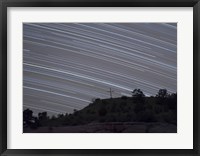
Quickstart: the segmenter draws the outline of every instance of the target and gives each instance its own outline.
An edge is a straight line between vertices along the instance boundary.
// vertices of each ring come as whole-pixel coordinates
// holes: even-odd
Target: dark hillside
[[[63,124],[66,125],[72,125],[87,124],[93,122],[147,122],[165,122],[173,124],[176,124],[177,113],[176,112],[176,103],[173,104],[173,99],[168,98],[164,99],[158,99],[159,98],[153,97],[143,97],[141,101],[139,100],[135,97],[121,97],[123,98],[106,99],[100,100],[102,99],[97,99],[92,103],[83,109],[79,111],[75,111],[72,115],[69,115],[67,119]],[[161,103],[159,103],[159,100],[160,100]]]
[[[46,112],[40,113],[39,112],[38,117],[33,117],[30,110],[24,110],[24,129],[29,128],[36,129],[39,127],[47,127],[51,130],[52,127],[64,127],[69,126],[73,127],[78,126],[81,130],[80,126],[84,126],[84,129],[87,129],[88,125],[91,127],[91,125],[98,125],[98,128],[101,125],[107,126],[108,125],[121,125],[119,124],[128,125],[133,125],[136,123],[144,123],[141,125],[148,125],[152,123],[170,124],[176,126],[177,124],[177,94],[169,94],[165,93],[165,90],[160,90],[158,94],[154,97],[145,97],[143,93],[133,94],[133,97],[129,97],[123,96],[119,98],[101,99],[96,99],[91,103],[87,106],[81,110],[74,110],[74,113],[70,114],[60,114],[56,117],[48,117]],[[101,130],[104,131],[105,129]]]

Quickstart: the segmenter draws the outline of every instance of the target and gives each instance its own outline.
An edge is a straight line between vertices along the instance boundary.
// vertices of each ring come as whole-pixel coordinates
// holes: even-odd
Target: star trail
[[[94,98],[102,98],[100,99],[110,98],[109,89],[113,90],[113,97],[130,96],[132,91],[137,88],[141,89],[146,96],[156,95],[159,89],[167,89],[169,93],[177,92],[177,23],[23,23],[23,109],[30,108],[35,114],[45,111],[50,115],[70,113],[75,109],[79,110],[88,105]]]

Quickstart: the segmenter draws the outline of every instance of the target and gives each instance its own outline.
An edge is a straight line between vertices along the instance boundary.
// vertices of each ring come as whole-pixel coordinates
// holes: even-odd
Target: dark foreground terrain
[[[124,123],[116,122],[114,123],[93,123],[85,125],[70,126],[54,127],[38,127],[40,128],[33,130],[35,129],[25,128],[24,131],[26,133],[71,133],[176,133],[177,131],[177,126],[172,124],[164,123],[157,123],[159,122],[152,123],[132,122],[133,123],[126,122]]]
[[[23,115],[23,132],[26,133],[177,133],[177,93],[170,94],[164,89],[159,90],[158,94],[154,97],[145,97],[141,90],[137,89],[133,91],[133,96],[131,97],[122,96],[122,97],[106,99],[95,99],[89,104],[84,108],[80,110],[74,110],[74,112],[69,114],[59,114],[56,116],[49,117],[46,112],[39,113],[37,117],[32,115],[34,113],[28,109],[24,110]]]

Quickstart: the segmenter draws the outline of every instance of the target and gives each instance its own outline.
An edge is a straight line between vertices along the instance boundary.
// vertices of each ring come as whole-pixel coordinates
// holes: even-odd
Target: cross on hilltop
[[[113,92],[111,88],[109,89],[111,90],[106,92],[110,92],[110,98],[112,98],[112,94],[114,91]]]

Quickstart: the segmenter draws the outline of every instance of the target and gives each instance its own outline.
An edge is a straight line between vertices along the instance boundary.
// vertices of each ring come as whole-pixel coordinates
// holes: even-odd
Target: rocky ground
[[[24,133],[177,133],[177,126],[172,124],[164,123],[157,123],[159,122],[152,123],[132,122],[115,122],[111,123],[92,123],[85,125],[70,126],[54,127],[40,127],[36,129],[34,129],[24,128]]]

